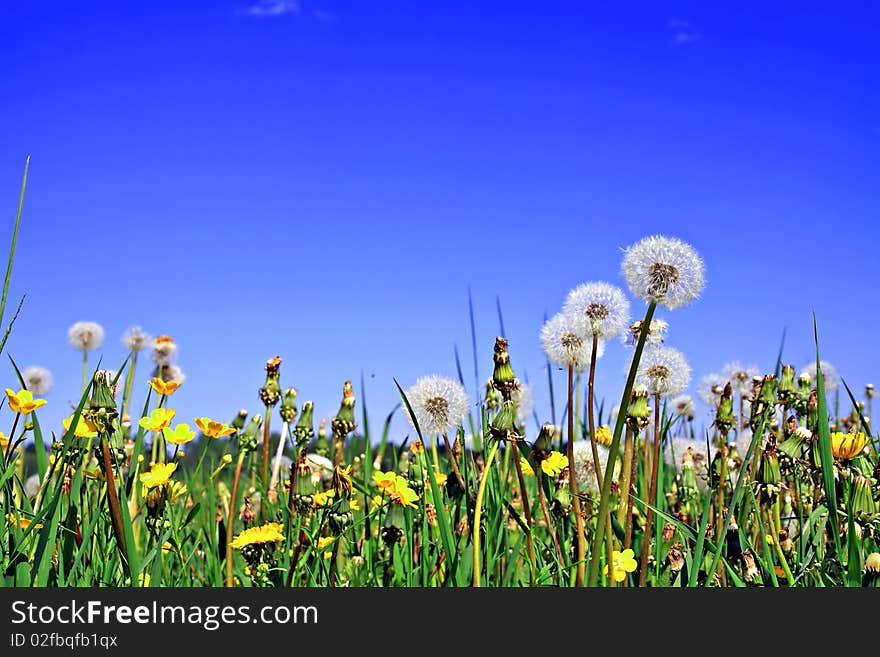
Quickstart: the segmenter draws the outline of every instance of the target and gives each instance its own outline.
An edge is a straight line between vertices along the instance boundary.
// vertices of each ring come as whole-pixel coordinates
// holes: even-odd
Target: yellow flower
[[[255,544],[261,544],[273,542],[279,542],[285,539],[281,530],[281,524],[276,522],[270,522],[264,525],[247,529],[233,539],[231,546],[236,549]]]
[[[150,582],[151,580],[150,573],[143,571],[138,576],[138,586],[142,588],[150,587]]]
[[[635,571],[637,564],[634,558],[634,553],[632,549],[626,549],[622,552],[614,550],[612,554],[613,560],[613,579],[617,582],[622,582],[626,578],[626,574]],[[608,565],[606,564],[604,571],[605,576],[608,577]]]
[[[381,493],[386,494],[391,494],[395,484],[396,477],[397,475],[393,472],[384,473],[378,470],[373,473],[373,481],[376,485]]]
[[[81,414],[74,430],[74,436],[78,438],[93,438],[97,436],[97,429],[94,424],[90,422],[84,417]],[[73,419],[73,414],[68,418],[63,419],[62,423],[64,427],[65,433],[69,432]]]
[[[595,437],[597,442],[602,445],[606,446],[610,446],[612,439],[612,434],[610,426],[604,425],[597,428]]]
[[[845,434],[841,432],[833,432],[830,437],[831,439],[831,450],[834,457],[843,460],[850,460],[855,458],[861,454],[870,440],[869,436],[862,432],[854,432]]]
[[[6,454],[10,443],[10,439],[0,430],[0,453]],[[21,449],[16,447],[12,452],[17,453],[21,451]]]
[[[411,449],[412,454],[419,454],[424,452],[424,443],[420,440],[415,440],[412,444]]]
[[[31,392],[23,389],[16,393],[11,389],[7,388],[5,390],[10,409],[17,413],[28,414],[47,403],[45,399],[34,399]]]
[[[166,427],[163,431],[163,436],[168,443],[176,445],[182,445],[187,443],[194,439],[196,433],[190,429],[188,424],[183,423],[178,425],[174,430]]]
[[[195,418],[195,423],[204,434],[205,435],[212,438],[218,438],[227,436],[236,432],[235,428],[230,427],[226,424],[212,420],[206,417]]]
[[[549,456],[541,461],[541,468],[544,473],[551,477],[555,477],[564,469],[568,467],[568,457],[557,451],[552,451]]]
[[[17,524],[21,530],[25,530],[31,525],[33,521],[27,518],[21,517],[16,518],[14,514],[11,513],[6,515],[7,521],[11,524]],[[34,527],[36,529],[40,529],[44,526],[38,522]]]
[[[332,476],[332,488],[339,493],[348,492],[352,492],[353,486],[351,476],[351,466],[343,467],[337,465]]]
[[[332,489],[325,492],[320,491],[314,494],[312,504],[313,508],[317,508],[329,506],[332,502],[336,492]]]
[[[397,475],[395,479],[395,483],[393,489],[390,493],[391,500],[403,506],[407,506],[416,507],[415,503],[419,498],[417,493],[408,486],[408,482],[404,477]]]
[[[153,377],[149,383],[152,389],[158,394],[165,396],[173,394],[180,386],[182,382],[174,381],[164,381],[158,377]]]
[[[351,498],[350,503],[350,510],[355,511],[360,511],[361,509],[360,505],[357,498]]]
[[[173,409],[158,408],[151,412],[150,418],[144,417],[139,420],[139,426],[148,430],[156,432],[162,431],[170,426],[171,421],[177,412]]]
[[[435,469],[434,476],[435,480],[438,486],[441,487],[445,486],[447,481],[447,475],[443,473],[437,472]],[[430,487],[430,482],[426,479],[425,485]]]
[[[164,485],[169,481],[177,466],[177,463],[153,463],[149,472],[141,473],[139,478],[145,489],[149,489]]]
[[[383,497],[379,495],[375,495],[371,500],[371,506],[374,508],[380,508],[384,505],[385,501]]]
[[[524,476],[534,476],[535,474],[534,470],[529,462],[525,457],[521,456],[520,459],[520,465]]]
[[[319,550],[323,550],[334,543],[336,539],[335,537],[330,536],[326,537],[322,537],[318,539],[317,543],[317,547]]]

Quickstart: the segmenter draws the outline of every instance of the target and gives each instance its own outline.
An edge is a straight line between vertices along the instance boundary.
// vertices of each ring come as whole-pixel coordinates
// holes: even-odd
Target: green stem
[[[233,574],[232,541],[234,533],[234,524],[237,506],[236,501],[242,467],[246,454],[245,452],[240,452],[237,462],[229,504],[228,521],[228,525],[226,533],[226,564],[227,574],[226,585],[231,588],[233,585]]]
[[[497,453],[500,441],[496,441],[491,448],[484,466],[484,471],[479,484],[475,506],[474,525],[473,556],[473,587],[480,587],[481,568],[480,547],[480,525],[482,514],[482,503],[485,491],[486,484],[488,480],[490,469]]]
[[[82,391],[85,391],[87,378],[87,366],[88,350],[83,348],[82,380]]]
[[[583,587],[586,573],[586,546],[584,522],[582,514],[576,479],[574,452],[573,364],[569,363],[568,370],[568,438],[567,453],[569,465],[569,487],[572,499],[572,508],[575,516],[577,556],[575,579],[575,587]],[[603,522],[597,520],[597,526],[606,527]],[[604,518],[604,514],[600,512],[598,518]]]
[[[645,588],[647,579],[647,566],[651,540],[651,534],[653,522],[653,510],[656,502],[658,467],[660,444],[660,395],[655,393],[654,426],[654,440],[648,503],[646,510],[646,519],[643,537],[640,563],[639,588]]]
[[[128,417],[131,400],[131,396],[133,385],[138,352],[133,350],[130,367],[127,372],[123,391],[122,414],[124,419],[127,415]]]
[[[609,451],[609,463],[615,463],[621,439],[626,414],[625,410],[631,395],[637,370],[648,332],[648,328],[657,304],[657,300],[652,300],[649,304],[642,325],[646,330],[639,331],[639,336],[624,391]],[[598,523],[596,533],[593,539],[590,567],[589,586],[596,586],[598,582],[601,551],[601,546],[605,539],[606,523]],[[599,513],[599,517],[603,517],[609,508],[613,469],[608,467],[605,473],[602,486]]]

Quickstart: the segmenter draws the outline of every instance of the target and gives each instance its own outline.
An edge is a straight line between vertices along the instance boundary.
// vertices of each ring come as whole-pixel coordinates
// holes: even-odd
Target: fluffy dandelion
[[[820,364],[823,377],[824,391],[831,392],[837,389],[839,385],[840,379],[837,369],[829,362],[821,360]],[[808,376],[815,388],[817,379],[817,367],[815,362],[811,362],[803,368],[800,376]]]
[[[518,389],[512,393],[512,400],[516,405],[516,414],[518,422],[523,422],[531,416],[534,411],[535,406],[534,397],[534,389],[532,385],[527,383],[521,383]]]
[[[164,364],[155,368],[152,373],[152,379],[158,378],[165,382],[172,382],[182,384],[187,377],[179,366],[171,364]]]
[[[723,375],[716,373],[713,373],[702,376],[698,385],[697,393],[702,402],[714,409],[718,404],[727,380]]]
[[[691,369],[685,357],[679,350],[664,346],[658,347],[645,351],[640,361],[636,381],[637,385],[644,386],[650,394],[668,397],[676,395],[683,391],[690,382]]]
[[[693,467],[696,483],[698,489],[704,492],[708,489],[709,463],[710,461],[706,443],[701,444],[687,437],[679,435],[667,440],[664,446],[663,454],[664,462],[670,467],[678,471],[684,466]],[[685,458],[690,447],[690,458]]]
[[[50,390],[53,384],[53,377],[50,371],[44,367],[32,366],[25,369],[22,374],[26,389],[37,395],[46,395]]]
[[[686,418],[692,421],[695,415],[694,400],[690,395],[680,395],[671,400],[671,406],[675,414]]]
[[[151,357],[158,365],[167,365],[174,357],[177,351],[177,346],[172,337],[167,335],[159,335],[153,340]]]
[[[729,363],[724,367],[722,376],[731,383],[732,391],[741,397],[746,398],[751,397],[753,390],[753,378],[760,375],[760,371],[757,366],[751,365],[744,365],[737,361]]]
[[[629,319],[630,307],[629,301],[619,288],[604,282],[592,282],[579,285],[569,293],[562,311],[569,319],[570,324],[578,334],[597,337],[604,340],[614,338],[625,330]]]
[[[590,364],[592,341],[586,334],[578,332],[573,328],[569,317],[563,313],[559,313],[545,323],[542,328],[540,338],[544,352],[551,361],[563,367],[573,366],[575,370],[582,371]],[[600,340],[597,347],[597,359],[604,355],[604,341]]]
[[[138,326],[132,326],[126,330],[122,337],[122,343],[129,351],[138,352],[150,345],[152,337]]]
[[[678,308],[687,304],[698,296],[704,285],[704,263],[694,248],[679,239],[660,236],[649,236],[625,250],[622,265],[623,276],[634,295],[648,302],[654,301],[670,309]]]
[[[600,491],[599,484],[597,480],[597,471],[591,447],[589,441],[576,441],[573,446],[574,468],[578,491],[587,492],[594,496],[598,496]],[[609,461],[609,449],[601,445],[596,445],[599,458],[599,471],[604,476]]]
[[[655,345],[664,343],[669,324],[666,320],[659,319],[651,319],[645,341],[646,345]],[[642,329],[643,320],[637,320],[630,325],[628,329],[623,335],[623,341],[626,346],[634,346],[636,345]]]
[[[76,349],[82,351],[92,351],[98,349],[102,345],[104,338],[104,330],[102,326],[94,322],[81,321],[74,324],[68,329],[68,338],[71,345]]]
[[[450,378],[433,375],[419,378],[406,392],[406,396],[411,406],[415,421],[406,408],[406,417],[414,427],[417,420],[422,433],[428,435],[441,435],[447,433],[461,422],[468,410],[468,398],[462,384]]]

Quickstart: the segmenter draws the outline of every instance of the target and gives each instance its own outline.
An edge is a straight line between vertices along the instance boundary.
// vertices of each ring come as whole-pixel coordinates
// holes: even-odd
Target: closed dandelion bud
[[[760,472],[760,479],[763,484],[768,487],[772,486],[775,487],[779,484],[781,477],[777,452],[774,446],[768,446],[762,453],[761,457]]]
[[[766,375],[763,380],[758,400],[768,406],[775,406],[777,399],[776,391],[777,389],[777,379],[775,375]]]
[[[251,419],[240,435],[239,440],[239,449],[245,453],[253,451],[257,448],[259,441],[258,436],[260,428],[262,424],[262,416],[256,413]]]
[[[796,387],[795,368],[791,365],[785,365],[782,369],[777,389],[777,401],[781,404],[789,405],[795,402],[796,398]]]
[[[548,454],[552,449],[552,441],[557,434],[556,431],[556,426],[550,423],[545,423],[542,426],[538,436],[533,445],[533,453],[538,454]]]
[[[330,447],[326,435],[326,418],[322,418],[319,425],[318,436],[314,448],[315,453],[321,456],[327,457],[330,451]]]
[[[354,414],[355,399],[350,380],[344,383],[344,392],[339,411],[332,421],[332,428],[335,435],[339,436],[343,436],[353,431],[355,427]]]
[[[88,421],[92,423],[100,433],[111,433],[114,427],[114,423],[118,415],[112,389],[112,373],[101,369],[94,375],[92,391],[88,409],[86,413]]]
[[[238,431],[240,431],[244,428],[245,424],[248,414],[247,410],[241,409],[236,416],[230,423],[230,426],[234,428]]]
[[[263,404],[268,407],[275,406],[281,398],[281,392],[279,383],[279,379],[281,359],[279,355],[268,360],[265,368],[267,373],[266,381],[260,391],[260,398]]]
[[[854,516],[858,518],[863,515],[871,515],[877,513],[877,506],[875,502],[871,485],[871,480],[867,477],[860,475],[853,477],[851,503]]]
[[[639,388],[633,392],[630,403],[626,412],[626,420],[632,430],[636,432],[647,426],[650,416],[650,410],[648,404],[648,391],[644,388]]]
[[[313,403],[307,400],[303,405],[301,414],[293,430],[293,434],[296,441],[297,446],[301,448],[307,444],[314,436],[313,417]]]
[[[288,424],[292,422],[296,416],[297,412],[297,408],[295,403],[297,392],[294,388],[290,387],[284,391],[279,413],[283,421]]]
[[[717,407],[714,424],[723,436],[727,436],[730,430],[736,423],[736,419],[733,412],[732,389],[731,385],[728,381],[724,388]]]
[[[502,337],[497,337],[494,348],[494,367],[492,379],[493,385],[501,394],[505,401],[511,400],[512,395],[519,387],[519,383],[513,372],[508,351],[508,343],[506,339]]]
[[[498,412],[493,418],[490,424],[490,432],[496,440],[501,440],[516,439],[516,407],[514,403],[510,401],[504,401]]]
[[[778,447],[779,450],[790,457],[796,459],[802,458],[805,444],[813,438],[812,433],[805,427],[797,427]]]
[[[567,514],[571,506],[571,494],[568,486],[558,486],[554,494],[553,506],[553,510],[560,515],[564,515]]]
[[[487,379],[486,388],[486,393],[484,402],[488,410],[496,410],[502,401],[501,396],[494,386],[493,379]]]
[[[463,427],[457,427],[456,437],[452,449],[453,455],[457,460],[461,458],[463,454],[464,431]]]
[[[341,534],[353,523],[353,515],[350,509],[349,495],[346,493],[336,499],[327,515],[328,524],[332,534],[337,535]]]
[[[818,398],[817,391],[811,391],[806,405],[807,423],[808,427],[816,433],[818,430]]]

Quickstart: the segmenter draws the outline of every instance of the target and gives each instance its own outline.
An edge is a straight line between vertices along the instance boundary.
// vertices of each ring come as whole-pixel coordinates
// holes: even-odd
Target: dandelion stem
[[[128,578],[132,578],[126,545],[122,517],[109,448],[107,435],[102,433],[101,438],[101,443],[104,471],[107,486],[109,507],[110,513],[123,567]]]
[[[631,395],[638,366],[648,333],[647,329],[639,332],[639,335],[630,369],[622,396],[621,409],[624,409]],[[599,548],[605,540],[606,525],[598,522],[596,534],[593,538],[589,579],[589,585],[594,587],[598,583],[601,552]],[[618,414],[609,451],[609,463],[613,463],[616,459],[624,426],[625,411]],[[600,501],[600,517],[606,513],[610,502],[610,491],[612,480],[610,467],[604,475]],[[652,299],[648,306],[642,326],[649,326],[657,304],[657,299]]]
[[[135,369],[137,361],[138,351],[134,350],[132,352],[130,366],[127,372],[123,392],[122,414],[123,419],[129,415],[129,411],[134,379]]]
[[[577,559],[575,581],[575,587],[583,587],[586,573],[586,546],[584,522],[582,514],[574,467],[574,428],[573,401],[574,367],[571,361],[568,366],[568,440],[567,451],[569,466],[569,487],[572,499],[572,508],[575,516],[577,543]],[[600,518],[604,516],[604,512],[600,512]],[[599,523],[604,529],[604,523]],[[604,511],[607,512],[607,504]]]
[[[480,587],[481,572],[482,568],[480,554],[480,525],[482,514],[482,503],[487,481],[488,481],[490,469],[497,453],[500,441],[496,441],[492,446],[486,460],[478,489],[475,507],[474,520],[473,557],[473,587]]]
[[[82,389],[84,392],[86,388],[87,376],[87,370],[88,350],[83,348],[82,380]]]
[[[654,421],[653,452],[651,464],[651,473],[648,504],[646,510],[646,517],[642,545],[639,578],[639,588],[646,587],[648,555],[650,550],[653,517],[653,508],[656,502],[658,467],[660,448],[660,394],[654,394]]]
[[[271,408],[268,404],[265,407],[263,431],[262,453],[261,470],[261,481],[264,490],[268,490],[269,478],[269,468],[268,470],[269,458],[270,428]],[[263,507],[261,504],[261,516]]]
[[[457,459],[454,454],[453,450],[446,433],[442,434],[450,463],[453,469],[454,474],[463,492],[467,497],[467,488],[458,466]]]
[[[564,565],[564,559],[555,527],[552,522],[543,488],[543,472],[539,466],[536,470],[539,502],[543,517],[553,541],[559,565],[559,581],[561,585],[562,576],[561,570]]]
[[[232,540],[234,532],[234,524],[237,507],[236,501],[242,467],[246,454],[245,452],[240,452],[237,462],[233,480],[233,485],[229,502],[228,523],[226,534],[226,564],[227,574],[226,583],[227,587],[233,587],[233,575]]]
[[[536,564],[533,537],[532,534],[533,528],[533,524],[529,501],[520,459],[519,449],[516,440],[511,440],[509,444],[513,451],[512,458],[515,464],[521,496],[522,509],[525,517],[528,530],[526,537],[530,566],[530,582],[534,587],[535,581]]]

